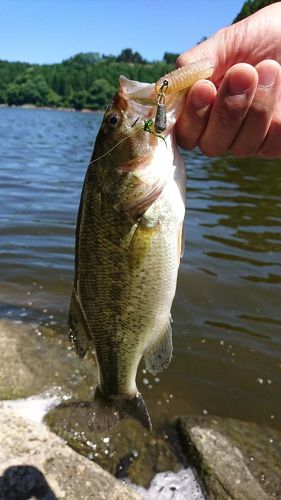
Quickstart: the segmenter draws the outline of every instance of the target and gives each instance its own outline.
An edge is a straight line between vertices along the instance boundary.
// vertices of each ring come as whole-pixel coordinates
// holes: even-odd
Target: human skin
[[[220,30],[207,40],[181,55],[176,63],[178,67],[203,59],[210,59],[214,64],[214,72],[210,80],[201,80],[193,85],[186,98],[184,109],[177,123],[176,131],[178,144],[185,149],[191,149],[197,146],[208,156],[219,156],[227,152],[239,157],[256,156],[266,158],[281,158],[281,1],[262,9],[251,16],[235,24]]]

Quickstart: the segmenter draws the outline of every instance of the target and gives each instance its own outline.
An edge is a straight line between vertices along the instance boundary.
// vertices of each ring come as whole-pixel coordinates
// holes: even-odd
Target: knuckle
[[[206,156],[211,157],[215,157],[221,154],[216,147],[216,143],[211,145],[205,142],[200,140],[199,143],[199,147],[202,153]]]
[[[194,137],[192,138],[188,133],[180,131],[176,131],[176,137],[177,143],[179,147],[185,150],[190,150],[197,146],[197,141]]]
[[[231,147],[229,151],[230,153],[236,157],[241,158],[250,157],[255,155],[256,153],[256,151],[250,151],[245,147],[242,146],[238,147]]]
[[[184,149],[185,150],[191,150],[195,148],[197,144],[195,140],[185,139],[179,139],[177,142],[180,148]]]
[[[280,141],[281,133],[281,109],[278,109],[276,113],[273,117],[268,131],[265,139],[259,151],[259,155],[264,158],[276,158],[281,156],[281,139]]]
[[[253,100],[252,104],[250,108],[251,109],[251,113],[254,114],[257,119],[257,120],[261,120],[266,119],[269,113],[268,102],[267,104],[266,100]]]
[[[258,151],[259,147],[257,147],[248,140],[247,139],[247,135],[242,137],[240,136],[238,137],[236,141],[235,140],[229,149],[230,153],[237,157],[243,158],[247,157],[256,156]]]
[[[271,143],[270,145],[267,140],[266,140],[264,144],[260,149],[258,153],[259,156],[263,158],[270,158],[275,156],[275,152],[274,149],[277,149],[273,147]]]
[[[275,158],[275,155],[270,151],[266,151],[260,150],[257,156],[263,159],[270,159]]]
[[[176,65],[175,63],[176,68],[179,68],[185,65],[186,65],[186,56],[185,58],[184,54],[183,54],[179,55],[179,56],[176,61]]]
[[[241,110],[236,107],[229,102],[229,100],[225,99],[223,103],[223,105],[219,106],[215,109],[214,108],[213,116],[216,124],[222,129],[232,129],[237,121],[237,119],[241,113]]]

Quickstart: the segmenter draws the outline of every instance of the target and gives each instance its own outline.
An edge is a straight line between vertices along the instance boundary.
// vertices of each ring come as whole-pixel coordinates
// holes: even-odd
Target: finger
[[[264,141],[259,151],[258,156],[264,158],[281,158],[281,104],[279,101],[276,106],[268,132]]]
[[[193,85],[187,95],[185,103],[184,109],[176,125],[176,135],[179,146],[185,149],[192,149],[197,145],[198,141],[206,126],[209,116],[211,107],[215,99],[217,91],[215,85],[211,82],[207,80],[201,80]]]
[[[280,66],[276,61],[268,60],[264,60],[255,67],[258,73],[258,85],[252,102],[243,124],[229,151],[237,156],[251,156],[256,155],[264,141],[269,129],[274,110],[277,104],[280,91],[281,79],[281,71]]]
[[[276,43],[280,38],[280,28],[281,2],[276,2],[256,12],[250,16],[240,21],[220,30],[206,40],[185,52],[180,55],[177,61],[177,68],[195,61],[199,61],[203,59],[210,59],[214,64],[214,71],[211,80],[217,84],[218,80],[221,79],[228,69],[240,61],[244,61],[254,66],[263,60],[271,58],[281,62],[280,43]]]
[[[258,77],[256,70],[248,64],[240,63],[228,70],[219,88],[215,103],[211,111],[207,127],[201,137],[199,144],[203,152],[209,156],[218,156],[225,153],[233,142],[239,130],[253,99],[257,85]]]

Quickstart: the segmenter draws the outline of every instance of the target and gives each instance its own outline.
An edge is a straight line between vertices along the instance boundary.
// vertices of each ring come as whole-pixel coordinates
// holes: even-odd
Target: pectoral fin
[[[178,248],[179,262],[182,257],[183,257],[185,248],[185,237],[184,226],[183,224],[179,227],[178,236]]]
[[[77,355],[82,358],[84,357],[88,349],[90,340],[91,339],[89,329],[80,303],[76,291],[74,287],[73,289],[70,306],[68,324],[69,322],[69,338],[72,345]]]
[[[166,369],[170,362],[171,361],[173,348],[172,343],[172,335],[171,320],[169,320],[168,324],[161,335],[153,346],[150,350],[146,352],[144,357],[146,365],[147,370],[153,375]]]
[[[149,227],[140,221],[134,233],[129,246],[128,253],[129,262],[131,267],[135,267],[139,265],[143,260],[149,250],[151,246],[154,235],[156,234],[159,228],[158,222],[153,227]]]

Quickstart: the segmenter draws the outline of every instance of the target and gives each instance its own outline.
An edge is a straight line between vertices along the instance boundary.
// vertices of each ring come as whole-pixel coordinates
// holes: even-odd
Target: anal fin
[[[170,318],[165,328],[151,349],[145,353],[144,357],[147,369],[150,373],[154,375],[157,373],[165,370],[171,361],[173,349],[172,342],[172,337],[171,318]]]
[[[84,357],[89,347],[89,343],[91,339],[89,330],[87,322],[76,292],[74,287],[73,290],[70,305],[68,322],[69,324],[69,338],[72,345],[77,355],[82,358]]]

